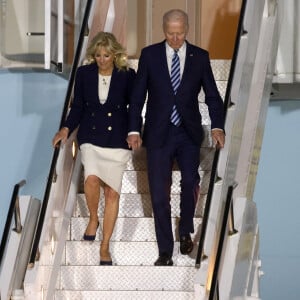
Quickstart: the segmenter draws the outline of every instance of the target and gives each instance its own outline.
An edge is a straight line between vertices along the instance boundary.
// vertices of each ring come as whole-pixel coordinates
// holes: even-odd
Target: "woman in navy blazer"
[[[203,139],[203,132],[198,97],[202,88],[205,93],[205,101],[207,105],[211,121],[212,139],[219,147],[223,147],[225,139],[223,130],[224,119],[223,103],[218,91],[210,65],[208,52],[187,42],[186,37],[188,30],[188,15],[182,10],[174,9],[164,14],[163,21],[163,29],[165,37],[165,41],[144,48],[141,54],[129,112],[129,128],[128,143],[133,149],[137,149],[141,143],[140,135],[135,133],[141,133],[140,117],[147,93],[148,95],[143,136],[143,143],[147,149],[148,171],[149,184],[153,209],[159,256],[154,265],[173,265],[172,257],[174,244],[171,219],[170,194],[172,179],[172,167],[175,159],[181,172],[180,217],[179,227],[180,253],[187,255],[194,249],[190,234],[194,232],[193,220],[196,202],[198,198],[200,177],[198,171],[200,146]],[[171,118],[174,106],[179,114],[178,118],[180,122],[173,124]],[[173,67],[176,63],[178,55],[180,69],[177,73]],[[180,85],[174,89],[174,78],[180,78]],[[179,75],[172,77],[174,73]]]
[[[125,52],[112,33],[100,32],[93,39],[87,50],[87,59],[89,64],[79,67],[77,71],[74,89],[74,100],[69,114],[61,129],[53,138],[53,145],[56,146],[60,141],[64,142],[73,130],[79,126],[77,136],[78,142],[80,147],[85,179],[84,188],[87,204],[90,215],[89,221],[83,239],[91,241],[95,240],[96,232],[99,225],[98,214],[98,207],[100,195],[100,187],[104,188],[105,204],[103,223],[103,235],[100,250],[100,265],[113,265],[109,249],[110,240],[118,213],[120,191],[123,173],[131,154],[126,141],[128,129],[128,108],[130,96],[135,76],[135,71],[127,67],[127,61]]]

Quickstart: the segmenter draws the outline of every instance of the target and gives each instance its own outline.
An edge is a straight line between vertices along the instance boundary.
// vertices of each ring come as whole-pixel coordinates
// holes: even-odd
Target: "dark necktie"
[[[174,92],[175,95],[176,93],[180,83],[180,63],[178,54],[178,50],[174,50],[174,53],[172,58],[171,71],[171,81]],[[176,126],[180,126],[181,122],[181,118],[175,104],[174,105],[172,109],[172,113],[170,119],[172,123]]]

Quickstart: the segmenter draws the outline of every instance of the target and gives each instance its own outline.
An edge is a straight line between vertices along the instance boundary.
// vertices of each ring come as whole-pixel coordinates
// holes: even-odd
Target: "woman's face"
[[[99,72],[104,75],[111,75],[111,73],[113,69],[114,63],[113,64],[114,58],[113,54],[107,51],[104,47],[100,46],[99,46],[95,54],[95,59],[99,69]]]

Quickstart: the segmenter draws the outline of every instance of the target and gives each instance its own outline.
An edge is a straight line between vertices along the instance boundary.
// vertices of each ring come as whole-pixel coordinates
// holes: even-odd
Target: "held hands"
[[[126,140],[128,144],[128,147],[132,149],[132,150],[136,150],[140,148],[142,144],[142,140],[139,134],[132,134],[128,135],[128,136]]]
[[[221,129],[216,128],[211,130],[213,131],[211,132],[212,136],[213,144],[218,148],[223,148],[225,143],[225,135],[223,130]]]
[[[68,137],[69,131],[70,130],[66,127],[64,127],[60,129],[55,135],[52,140],[52,143],[53,147],[57,147],[59,142],[62,141],[62,143],[65,143]]]

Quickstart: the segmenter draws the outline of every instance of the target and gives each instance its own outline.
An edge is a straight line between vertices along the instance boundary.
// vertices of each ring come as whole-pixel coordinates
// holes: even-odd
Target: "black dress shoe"
[[[154,265],[157,266],[172,266],[173,264],[172,256],[171,256],[167,254],[163,254],[162,256],[161,254],[155,262]]]
[[[185,255],[191,253],[193,249],[194,244],[193,243],[189,234],[188,234],[180,237],[180,250],[181,254]]]

